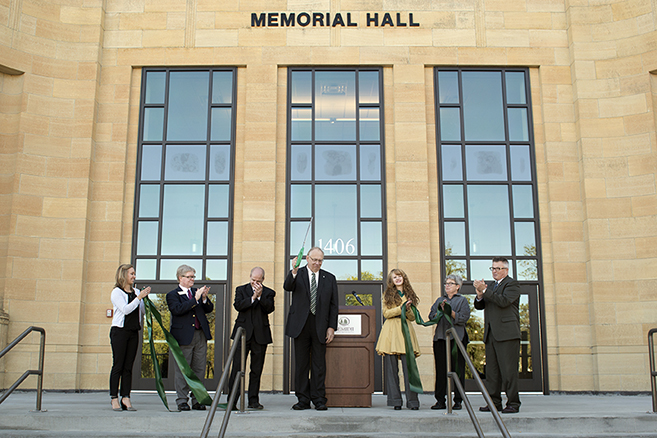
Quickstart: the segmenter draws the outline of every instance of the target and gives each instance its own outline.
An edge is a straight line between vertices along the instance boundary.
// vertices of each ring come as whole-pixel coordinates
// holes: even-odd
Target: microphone
[[[361,299],[354,290],[351,293],[356,299],[361,306],[364,306],[364,304]]]

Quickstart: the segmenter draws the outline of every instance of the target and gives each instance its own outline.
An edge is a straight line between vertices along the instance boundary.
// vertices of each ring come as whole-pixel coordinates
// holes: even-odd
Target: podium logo
[[[340,317],[338,323],[341,326],[349,326],[351,322],[349,318],[347,317]]]

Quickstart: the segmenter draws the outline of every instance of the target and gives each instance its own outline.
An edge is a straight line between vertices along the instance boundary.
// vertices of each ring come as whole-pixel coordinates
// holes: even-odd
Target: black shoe
[[[310,409],[310,405],[306,405],[299,402],[299,403],[294,404],[292,407],[293,410],[303,410]]]
[[[461,410],[462,408],[462,403],[457,401],[458,402],[454,402],[454,404],[452,408],[454,410]]]
[[[517,408],[513,406],[507,405],[501,412],[504,414],[510,414],[519,413],[519,408]]]
[[[439,410],[446,409],[446,403],[444,402],[438,402],[432,406],[431,407],[432,410]]]
[[[409,409],[414,410],[419,410],[419,407],[412,407]]]
[[[484,412],[490,412],[490,408],[488,406],[484,406],[479,408],[479,411]],[[501,411],[503,409],[500,407],[496,407],[497,411]]]
[[[394,406],[394,410],[400,410],[403,408],[400,406]]]
[[[315,409],[319,411],[325,411],[327,410],[327,406],[324,404],[319,404],[315,406]]]
[[[192,405],[191,409],[195,410],[199,410],[203,411],[206,410],[206,406],[200,404],[200,403],[197,402]]]
[[[250,409],[254,409],[261,410],[265,407],[258,402],[254,402],[256,403],[249,403],[248,408]]]
[[[190,411],[190,406],[185,402],[184,402],[178,405],[178,411]]]

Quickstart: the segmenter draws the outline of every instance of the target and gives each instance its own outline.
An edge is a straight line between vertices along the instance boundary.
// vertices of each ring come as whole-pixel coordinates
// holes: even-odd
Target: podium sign
[[[374,388],[374,368],[376,333],[376,312],[374,306],[341,306],[339,310],[338,327],[334,340],[327,346],[326,357],[327,372],[326,377],[326,385],[327,407],[371,407]]]

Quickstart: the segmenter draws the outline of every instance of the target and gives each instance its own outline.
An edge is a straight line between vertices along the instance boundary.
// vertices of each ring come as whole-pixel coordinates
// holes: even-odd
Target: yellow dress
[[[376,346],[376,350],[379,355],[387,354],[392,355],[406,354],[405,345],[402,331],[401,314],[401,306],[388,308],[383,301],[382,307],[385,320],[380,333]],[[408,327],[415,356],[416,357],[420,356],[420,351],[413,324],[409,323]],[[415,316],[410,309],[406,311],[406,319],[410,322],[415,321]]]

